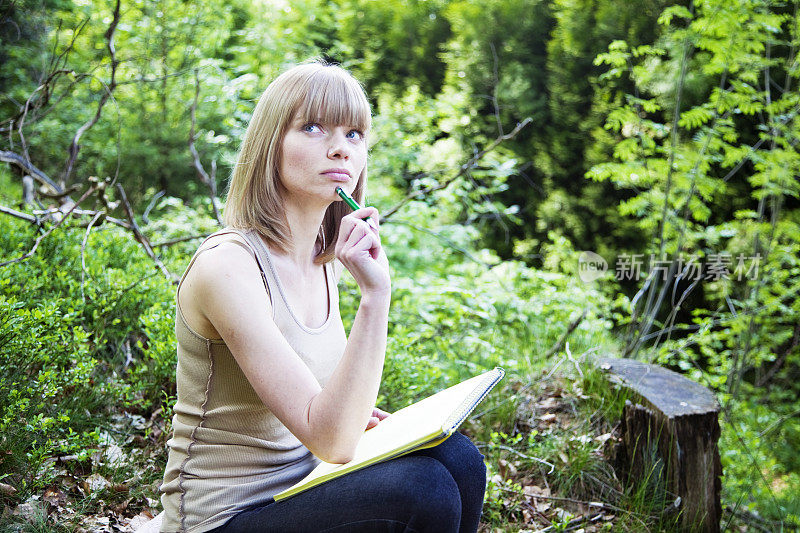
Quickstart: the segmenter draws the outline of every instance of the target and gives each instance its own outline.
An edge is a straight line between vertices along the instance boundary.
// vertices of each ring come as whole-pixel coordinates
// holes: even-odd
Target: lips
[[[340,168],[334,168],[332,169],[328,169],[322,172],[321,174],[325,175],[334,181],[341,182],[346,182],[350,180],[351,176],[350,172],[346,169]]]

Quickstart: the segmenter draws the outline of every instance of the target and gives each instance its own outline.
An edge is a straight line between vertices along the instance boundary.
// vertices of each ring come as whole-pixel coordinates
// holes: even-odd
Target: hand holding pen
[[[359,213],[356,217],[347,216],[342,219],[335,252],[336,256],[352,275],[361,290],[362,296],[368,295],[377,296],[382,301],[389,296],[391,289],[391,281],[388,260],[380,242],[380,237],[377,223],[369,215],[377,216],[377,210],[373,207],[361,208],[356,201],[339,187],[336,191],[348,205]],[[367,230],[357,223],[358,218],[364,220],[371,229]]]
[[[351,209],[356,210],[361,209],[361,206],[350,196],[340,187],[336,187],[336,192]],[[378,228],[374,221],[371,217],[367,217],[369,218],[364,219],[371,228],[377,232]]]

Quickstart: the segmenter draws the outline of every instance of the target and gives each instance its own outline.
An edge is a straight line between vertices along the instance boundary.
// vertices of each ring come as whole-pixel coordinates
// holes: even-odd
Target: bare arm
[[[352,458],[356,445],[371,417],[378,391],[385,353],[390,293],[388,265],[376,233],[354,218],[343,221],[336,253],[360,285],[362,296],[343,356],[325,387],[321,387],[309,369],[287,342],[272,319],[269,303],[265,296],[260,273],[252,255],[237,245],[226,243],[199,256],[184,283],[184,290],[191,292],[191,299],[224,340],[254,389],[265,404],[294,435],[316,455],[326,462],[345,462]]]

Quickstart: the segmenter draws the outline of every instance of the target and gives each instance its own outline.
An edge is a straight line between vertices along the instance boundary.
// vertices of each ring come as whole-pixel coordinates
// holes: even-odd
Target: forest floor
[[[505,433],[492,431],[489,439],[480,439],[489,431],[480,417],[467,422],[461,430],[471,437],[487,459],[489,476],[481,533],[534,532],[663,531],[676,529],[664,520],[665,510],[650,508],[622,485],[611,466],[610,456],[619,437],[619,424],[610,413],[619,405],[620,398],[605,397],[591,380],[547,375],[535,382],[511,382],[504,384],[500,395],[514,396],[513,422]],[[158,488],[163,470],[167,425],[160,410],[148,415],[127,413],[117,416],[109,430],[101,436],[107,445],[87,458],[62,457],[48,463],[54,481],[43,493],[34,495],[25,502],[4,508],[0,519],[0,531],[23,533],[67,532],[94,533],[131,533],[159,512]],[[725,531],[756,531],[745,521],[725,516]],[[10,490],[0,482],[0,492]]]
[[[514,429],[524,435],[540,435],[544,438],[563,443],[563,448],[545,459],[524,454],[513,447],[498,446],[497,472],[489,479],[489,484],[499,488],[502,495],[497,502],[505,511],[503,524],[483,522],[479,532],[583,531],[587,533],[598,531],[612,531],[618,514],[615,506],[599,501],[570,496],[576,492],[588,498],[588,487],[575,487],[565,490],[563,475],[553,475],[557,469],[569,463],[569,441],[590,445],[594,461],[606,464],[605,451],[619,439],[617,427],[601,419],[587,426],[579,407],[588,397],[579,389],[572,389],[568,380],[557,379],[542,385],[537,389],[520,384],[516,386],[519,400]],[[604,472],[611,475],[612,479],[601,481],[587,472],[586,480],[595,478],[589,482],[607,484],[614,479],[611,469],[602,468]],[[585,480],[575,480],[582,484]]]

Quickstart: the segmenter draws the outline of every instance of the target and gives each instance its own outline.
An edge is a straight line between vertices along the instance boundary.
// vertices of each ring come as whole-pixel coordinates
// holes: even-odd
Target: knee
[[[395,505],[412,513],[409,525],[420,531],[457,531],[461,515],[461,500],[458,486],[449,472],[441,463],[431,458],[425,457],[408,456],[400,459],[403,463],[403,471],[392,491]]]
[[[452,463],[459,466],[460,470],[484,484],[486,480],[486,466],[484,461],[485,457],[468,437],[459,432],[456,432],[442,444],[448,444],[450,449],[445,452],[455,459]]]

